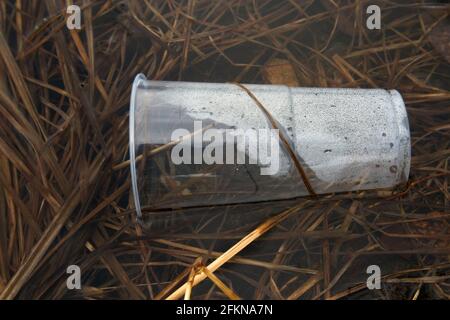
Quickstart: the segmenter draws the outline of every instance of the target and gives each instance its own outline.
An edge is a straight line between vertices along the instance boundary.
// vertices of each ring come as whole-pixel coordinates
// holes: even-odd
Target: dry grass
[[[75,1],[83,8],[82,31],[69,31],[65,25],[65,3],[59,0],[37,1],[0,1],[0,298],[92,299],[111,298],[151,299],[168,297],[198,299],[230,298],[283,299],[336,299],[341,298],[446,299],[450,297],[449,167],[450,147],[450,57],[444,41],[450,33],[449,8],[436,1],[374,1],[382,7],[382,31],[371,31],[364,27],[366,1],[324,0],[217,0]],[[300,86],[341,87],[378,87],[399,89],[406,101],[412,134],[412,169],[409,184],[392,191],[364,192],[290,201],[181,211],[180,220],[165,231],[147,233],[136,223],[131,197],[128,164],[128,106],[131,83],[137,73],[142,72],[152,79],[257,83],[264,82],[264,64],[274,58],[287,60],[294,69]],[[365,286],[366,266],[378,263],[383,275],[383,290],[368,291]],[[66,290],[66,267],[72,264],[81,266],[83,290]]]

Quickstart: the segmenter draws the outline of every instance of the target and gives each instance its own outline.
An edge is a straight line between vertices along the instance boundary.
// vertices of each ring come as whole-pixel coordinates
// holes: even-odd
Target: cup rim
[[[132,189],[135,206],[135,210],[137,214],[137,218],[141,220],[142,215],[140,203],[139,194],[137,183],[136,163],[135,146],[135,122],[136,100],[136,95],[139,85],[143,82],[147,80],[144,74],[138,73],[134,79],[132,86],[130,99],[129,120],[129,143],[130,165],[131,179],[132,185]]]

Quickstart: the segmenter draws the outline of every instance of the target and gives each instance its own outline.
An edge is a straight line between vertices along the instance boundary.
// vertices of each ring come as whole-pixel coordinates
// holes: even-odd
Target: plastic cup
[[[293,88],[277,85],[248,85],[157,81],[148,80],[141,74],[134,79],[130,103],[130,158],[133,194],[138,218],[155,210],[270,201],[311,195],[394,187],[407,181],[410,167],[410,134],[405,106],[401,96],[396,90],[319,88]]]

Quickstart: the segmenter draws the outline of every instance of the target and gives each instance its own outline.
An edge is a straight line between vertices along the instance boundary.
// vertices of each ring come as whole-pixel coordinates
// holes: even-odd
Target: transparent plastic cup
[[[400,94],[394,90],[372,89],[353,89],[293,88],[277,85],[253,85],[152,81],[140,74],[134,79],[130,103],[130,155],[132,186],[138,218],[155,210],[198,207],[215,205],[253,203],[294,198],[308,195],[394,187],[407,181],[410,167],[410,135],[406,110]]]

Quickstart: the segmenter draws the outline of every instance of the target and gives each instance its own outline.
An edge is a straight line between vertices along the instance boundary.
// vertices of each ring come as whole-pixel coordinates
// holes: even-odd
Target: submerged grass
[[[369,1],[382,9],[382,30],[368,30],[365,26],[367,1],[315,0],[300,1],[250,0],[73,1],[82,8],[82,29],[69,31],[65,24],[66,6],[72,1],[0,1],[0,298],[5,299],[88,299],[111,298],[153,299],[174,298],[205,299],[225,298],[286,299],[354,299],[359,298],[422,299],[450,297],[449,165],[450,149],[450,55],[444,44],[450,42],[449,6],[437,1]],[[394,88],[400,91],[406,102],[412,135],[412,166],[409,184],[392,191],[370,191],[275,203],[200,209],[190,215],[188,211],[178,215],[180,220],[166,232],[147,233],[136,223],[132,200],[128,164],[128,105],[132,80],[139,71],[152,79],[223,82],[264,83],[265,64],[274,59],[286,60],[292,67],[300,86]],[[82,290],[66,290],[66,267],[78,264],[82,271]],[[378,264],[382,272],[382,290],[366,290],[367,265]],[[229,221],[244,215],[254,217],[243,223]]]

